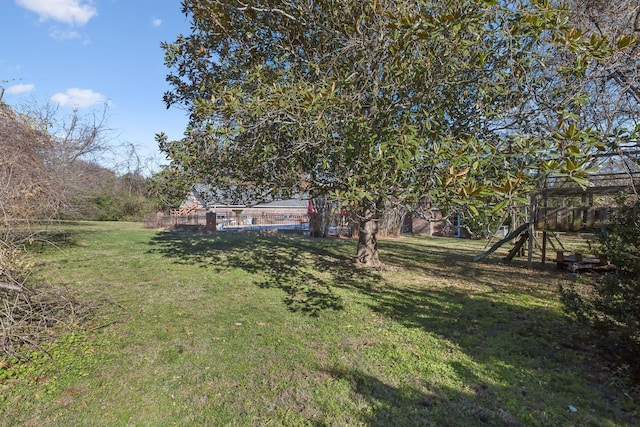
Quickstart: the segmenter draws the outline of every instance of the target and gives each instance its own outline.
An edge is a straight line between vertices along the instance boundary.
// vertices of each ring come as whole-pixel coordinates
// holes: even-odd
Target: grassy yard
[[[124,223],[82,223],[70,226],[65,240],[36,254],[41,265],[33,280],[57,284],[88,301],[105,301],[95,319],[83,328],[52,331],[57,338],[45,348],[54,358],[36,352],[28,366],[0,360],[0,425],[46,426],[95,425],[326,426],[392,425],[397,426],[626,426],[640,423],[638,393],[605,369],[594,353],[585,330],[563,317],[556,288],[566,277],[549,267],[529,272],[520,260],[508,265],[499,263],[501,250],[483,263],[471,263],[472,257],[482,252],[483,243],[448,239],[408,238],[380,241],[381,257],[389,267],[382,271],[355,269],[350,262],[356,242],[344,239],[320,240],[291,236],[262,236],[232,233],[211,235],[159,232]]]

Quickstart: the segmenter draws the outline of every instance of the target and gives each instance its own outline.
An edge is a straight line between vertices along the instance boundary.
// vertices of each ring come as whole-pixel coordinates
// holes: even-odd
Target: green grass
[[[354,268],[350,260],[355,251],[355,241],[233,234],[202,235],[148,231],[133,223],[82,223],[70,226],[56,248],[43,248],[36,254],[42,265],[34,280],[54,283],[89,301],[110,301],[83,330],[56,332],[58,338],[47,347],[53,359],[38,353],[28,365],[2,361],[0,378],[0,425],[134,425],[343,426],[348,425],[519,426],[621,426],[639,423],[638,394],[604,370],[587,339],[587,332],[563,317],[556,288],[565,277],[549,268],[528,271],[521,260],[508,265],[498,263],[498,253],[485,263],[470,262],[482,249],[483,243],[444,239],[408,238],[380,241],[381,256],[389,268],[378,272]]]

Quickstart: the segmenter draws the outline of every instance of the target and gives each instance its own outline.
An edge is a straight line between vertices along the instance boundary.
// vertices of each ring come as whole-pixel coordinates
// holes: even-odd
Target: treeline
[[[178,203],[182,193],[168,199],[162,192],[173,185],[164,172],[160,172],[153,177],[145,177],[135,152],[126,153],[124,163],[130,162],[134,165],[123,169],[129,172],[119,173],[98,164],[98,160],[104,153],[113,149],[108,145],[105,137],[107,110],[82,115],[77,110],[66,116],[60,114],[57,108],[50,105],[13,107],[3,102],[0,93],[0,216],[6,229],[16,222],[68,219],[79,220],[141,220],[147,215]]]
[[[150,193],[150,179],[145,177],[138,173],[127,173],[120,176],[111,170],[92,163],[83,163],[78,166],[79,171],[86,179],[76,193],[72,195],[68,204],[59,214],[60,219],[108,221],[140,221],[147,215],[165,209],[161,200]]]

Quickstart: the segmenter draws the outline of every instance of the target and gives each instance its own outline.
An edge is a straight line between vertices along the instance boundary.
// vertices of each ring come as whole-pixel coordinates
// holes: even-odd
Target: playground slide
[[[489,255],[497,250],[501,246],[506,243],[514,239],[523,233],[528,233],[529,223],[525,223],[512,232],[505,238],[495,243],[490,249],[483,253],[477,256],[473,260],[474,262],[481,261]]]

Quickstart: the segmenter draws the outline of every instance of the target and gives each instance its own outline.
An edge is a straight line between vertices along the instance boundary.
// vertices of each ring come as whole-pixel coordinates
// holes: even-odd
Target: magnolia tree
[[[170,157],[174,169],[195,182],[210,184],[235,201],[253,201],[302,195],[328,197],[350,206],[360,225],[356,261],[373,267],[380,264],[377,249],[377,220],[387,203],[410,205],[426,198],[439,207],[464,206],[471,214],[491,203],[496,213],[516,202],[545,175],[557,172],[583,184],[588,154],[602,147],[602,136],[583,119],[582,112],[593,94],[585,81],[615,52],[636,43],[632,36],[622,34],[616,41],[597,36],[587,37],[570,24],[570,11],[543,0],[519,0],[506,3],[495,0],[375,1],[350,0],[309,2],[252,0],[183,0],[183,11],[191,21],[191,34],[178,36],[174,42],[163,44],[171,89],[165,96],[166,105],[187,108],[191,121],[182,141],[169,141],[160,134],[160,148]]]

